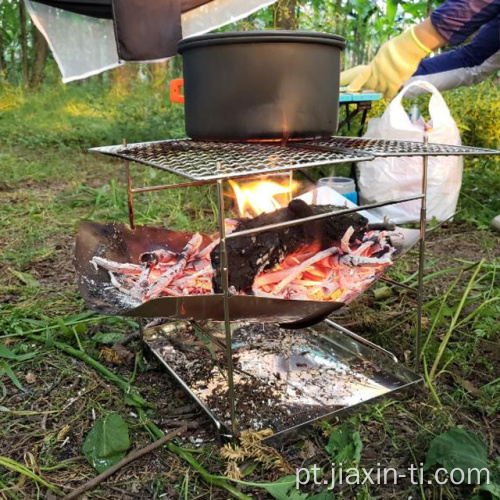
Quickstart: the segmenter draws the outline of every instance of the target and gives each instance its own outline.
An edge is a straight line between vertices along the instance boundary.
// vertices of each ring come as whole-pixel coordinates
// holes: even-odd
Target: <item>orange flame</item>
[[[288,204],[291,200],[293,192],[297,189],[298,183],[287,177],[282,182],[278,182],[268,179],[257,181],[242,181],[239,183],[229,179],[229,183],[234,193],[240,216],[246,216],[253,217],[265,213],[272,212]]]

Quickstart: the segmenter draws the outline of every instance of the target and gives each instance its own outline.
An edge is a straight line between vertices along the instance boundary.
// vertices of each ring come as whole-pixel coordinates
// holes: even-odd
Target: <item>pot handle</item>
[[[170,81],[170,97],[172,103],[182,104],[186,101],[184,95],[182,95],[181,90],[184,84],[184,78],[180,78],[178,79],[174,79]]]

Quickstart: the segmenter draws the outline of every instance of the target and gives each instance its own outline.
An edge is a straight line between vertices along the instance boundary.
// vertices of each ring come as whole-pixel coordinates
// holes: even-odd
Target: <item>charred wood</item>
[[[266,231],[261,233],[229,239],[226,244],[228,259],[229,286],[238,291],[246,291],[250,294],[255,277],[263,271],[271,268],[283,261],[286,256],[306,245],[318,243],[321,249],[329,248],[336,244],[338,245],[348,229],[353,228],[352,234],[348,240],[352,243],[361,239],[368,228],[368,219],[356,213],[335,216],[278,230]],[[294,200],[285,208],[250,219],[239,219],[236,231],[247,230],[333,211],[342,208],[329,205],[309,205],[300,200]],[[218,244],[211,253],[212,265],[214,269],[213,285],[216,293],[222,292],[220,272],[220,247]]]

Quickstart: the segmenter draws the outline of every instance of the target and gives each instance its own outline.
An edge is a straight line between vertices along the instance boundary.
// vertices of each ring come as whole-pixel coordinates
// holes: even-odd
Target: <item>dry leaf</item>
[[[123,360],[118,354],[115,350],[108,347],[104,347],[100,350],[101,356],[105,361],[116,365],[120,365],[125,364]]]
[[[37,381],[35,374],[32,372],[30,371],[26,374],[25,379],[28,384],[32,384],[36,382],[36,379]]]
[[[228,460],[237,461],[241,461],[247,457],[245,453],[240,446],[236,445],[234,447],[229,444],[227,444],[222,447],[220,452],[222,457]]]
[[[220,452],[222,457],[228,460],[226,471],[227,475],[236,478],[241,477],[241,472],[237,463],[247,459],[252,459],[262,464],[265,469],[276,469],[284,473],[292,473],[293,471],[288,463],[275,449],[261,443],[263,439],[272,435],[273,433],[271,429],[264,429],[257,431],[249,430],[241,432],[240,441],[240,445],[231,446],[229,444],[222,447]]]
[[[240,479],[243,477],[240,469],[236,462],[232,461],[229,461],[226,467],[226,476],[230,477],[234,479]]]
[[[315,446],[311,441],[307,440],[304,443],[302,448],[298,454],[299,458],[303,460],[308,460],[315,456],[317,454],[317,450]]]
[[[34,456],[31,452],[26,452],[23,457],[24,459],[24,461],[28,468],[35,469],[37,468],[37,465],[36,460]]]
[[[70,431],[70,427],[69,425],[65,425],[58,433],[56,439],[58,441],[64,441],[64,440],[69,432]]]

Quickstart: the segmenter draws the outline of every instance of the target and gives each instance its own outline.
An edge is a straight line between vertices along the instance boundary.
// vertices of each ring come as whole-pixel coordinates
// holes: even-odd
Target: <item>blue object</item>
[[[326,186],[334,190],[340,194],[353,203],[357,204],[358,199],[358,195],[355,189],[355,183],[353,179],[345,177],[340,177],[328,177],[322,178],[318,180],[318,187]]]
[[[344,92],[340,94],[339,102],[341,103],[346,102],[350,102],[354,103],[358,102],[377,101],[382,98],[382,94],[374,92],[365,92],[367,91],[359,93],[346,93]]]
[[[352,100],[352,95],[347,93],[341,93],[339,97],[339,102],[351,102]]]
[[[352,192],[343,194],[341,195],[343,196],[350,201],[356,204],[358,204],[358,193],[355,191]]]

